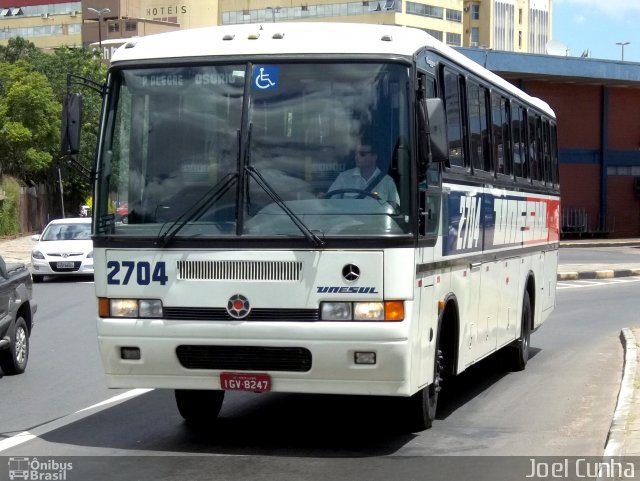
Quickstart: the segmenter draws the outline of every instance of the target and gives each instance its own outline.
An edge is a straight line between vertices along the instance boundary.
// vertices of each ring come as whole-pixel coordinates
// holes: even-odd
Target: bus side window
[[[530,170],[530,176],[531,180],[535,181],[539,180],[538,147],[536,123],[536,117],[532,114],[527,114],[527,129],[528,151]]]
[[[509,135],[508,108],[506,99],[502,96],[493,92],[491,97],[492,103],[493,135],[493,142],[494,156],[496,167],[496,173],[510,175],[512,171],[511,145]]]
[[[440,212],[442,192],[440,180],[440,163],[432,163],[426,171],[425,178],[420,181],[419,188],[420,216],[419,223],[419,232],[420,236],[431,237],[435,237],[438,235],[440,220]]]
[[[517,178],[524,179],[528,177],[527,149],[526,132],[525,130],[526,126],[524,122],[525,121],[524,110],[520,105],[513,103],[511,107],[511,115],[514,157],[514,161],[513,165],[514,173]]]
[[[559,166],[558,157],[557,134],[557,127],[555,124],[551,124],[551,133],[550,137],[551,145],[551,153],[552,177],[554,185],[559,185]]]
[[[470,144],[470,152],[471,162],[474,170],[492,171],[489,143],[488,125],[487,116],[487,89],[473,82],[468,82],[468,101]]]
[[[543,154],[545,178],[545,183],[549,185],[553,184],[553,179],[551,161],[551,152],[550,131],[549,122],[546,118],[543,122]]]
[[[465,166],[463,143],[464,133],[462,121],[462,104],[460,86],[460,76],[456,73],[444,67],[444,95],[447,124],[449,147],[449,161],[452,166]]]

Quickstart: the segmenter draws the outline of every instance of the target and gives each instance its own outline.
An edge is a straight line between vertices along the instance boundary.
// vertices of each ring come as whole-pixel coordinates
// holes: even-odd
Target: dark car
[[[33,325],[33,317],[36,311],[36,305],[32,299],[32,278],[28,269],[23,263],[6,263],[0,255],[0,368],[5,375],[19,374],[25,371],[29,354],[29,340]]]

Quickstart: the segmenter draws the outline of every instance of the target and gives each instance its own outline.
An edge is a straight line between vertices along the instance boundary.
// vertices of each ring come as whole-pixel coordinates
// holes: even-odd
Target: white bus
[[[98,342],[109,387],[174,389],[179,412],[190,423],[210,422],[218,416],[226,390],[395,396],[410,430],[431,427],[443,381],[500,349],[513,370],[525,369],[531,335],[554,309],[559,236],[558,222],[559,194],[555,115],[547,104],[530,96],[420,30],[393,26],[304,23],[270,23],[195,29],[135,39],[114,53],[109,69],[97,151],[94,220],[95,287],[99,305]],[[126,223],[114,215],[114,200],[127,207]],[[77,149],[77,131],[66,134],[68,152]],[[361,162],[374,160],[374,174]]]

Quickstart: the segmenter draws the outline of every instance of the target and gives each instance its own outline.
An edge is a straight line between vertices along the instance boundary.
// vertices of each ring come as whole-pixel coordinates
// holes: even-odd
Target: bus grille
[[[319,309],[275,309],[255,308],[250,311],[248,316],[241,320],[246,321],[315,321],[319,320]],[[219,321],[233,321],[238,320],[231,317],[225,308],[173,307],[163,307],[164,319],[171,320]]]
[[[302,277],[302,262],[298,261],[177,261],[178,278],[182,280],[224,280],[247,281],[300,281]]]
[[[182,366],[188,369],[206,369],[252,371],[279,371],[306,372],[311,369],[312,357],[308,349],[295,347],[291,348],[279,347],[244,346],[217,346],[195,345],[181,345],[176,348],[176,353]]]

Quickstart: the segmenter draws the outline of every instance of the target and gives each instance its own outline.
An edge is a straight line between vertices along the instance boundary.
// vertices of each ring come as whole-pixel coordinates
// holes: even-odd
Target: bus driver
[[[377,165],[378,156],[373,147],[373,142],[362,138],[355,151],[355,167],[339,174],[328,190],[327,197],[331,198],[339,196],[341,198],[360,198],[368,196],[399,206],[399,197],[394,180],[388,175],[380,170]],[[359,195],[358,191],[363,191]]]

